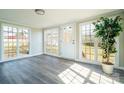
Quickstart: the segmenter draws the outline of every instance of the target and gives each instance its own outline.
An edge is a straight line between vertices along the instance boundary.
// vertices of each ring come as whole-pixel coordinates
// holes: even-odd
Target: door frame
[[[51,55],[51,56],[55,56],[59,57],[60,51],[60,46],[59,41],[60,37],[59,39],[60,36],[60,32],[59,27],[51,27],[53,28],[44,29],[43,34],[43,48],[44,54]],[[46,52],[46,45],[45,34],[45,30],[49,30],[50,29],[57,29],[58,31],[58,54],[55,54]]]
[[[81,58],[82,52],[82,47],[80,46],[82,46],[81,42],[82,44],[81,35],[81,26],[84,25],[92,23],[94,21],[88,21],[90,22],[79,23],[78,28],[79,26],[79,51],[78,49],[79,53],[79,58],[78,59],[82,62],[89,63],[93,64],[91,63],[96,64],[100,64],[100,63],[96,61],[97,57],[97,50],[96,45],[97,47],[97,42],[98,41],[94,40],[94,54],[95,58],[94,56],[94,61],[88,60]]]
[[[76,60],[76,53],[77,55],[76,50],[76,23],[67,23],[69,24],[65,24],[55,27],[48,28],[44,29],[43,34],[43,48],[44,54],[45,54],[58,57],[66,59],[75,60]],[[75,41],[74,48],[74,57],[75,58],[71,59],[70,58],[61,56],[61,37],[60,39],[61,33],[61,29],[62,31],[61,27],[67,26],[70,25],[74,26],[74,37]],[[58,37],[59,35],[58,42],[58,55],[53,54],[49,53],[47,53],[45,47],[46,47],[45,44],[46,46],[45,41],[45,32],[44,34],[45,30],[50,29],[55,29],[53,28],[58,28]]]
[[[31,52],[31,29],[27,27],[19,26],[6,23],[2,23],[0,24],[1,30],[0,28],[1,32],[1,61],[4,62],[2,61],[7,61],[14,60],[20,58],[28,57],[31,53],[30,50]],[[15,27],[17,30],[17,38],[18,38],[18,30],[20,28],[27,28],[29,32],[28,34],[29,36],[28,41],[29,39],[29,54],[23,56],[19,56],[19,44],[17,43],[19,43],[18,39],[17,40],[16,43],[17,48],[16,49],[16,57],[13,57],[5,59],[4,56],[4,41],[3,30],[3,26],[8,26]]]
[[[90,21],[79,23],[78,27],[79,29],[79,39],[78,37],[79,41],[79,47],[78,52],[79,54],[78,59],[75,60],[86,63],[93,64],[101,65],[101,62],[97,61],[98,53],[97,54],[98,50],[97,51],[98,45],[97,47],[98,43],[96,39],[94,41],[94,46],[95,50],[94,48],[95,56],[94,61],[85,60],[81,58],[80,59],[80,54],[82,54],[81,51],[82,51],[81,46],[81,41],[82,43],[81,38],[81,25],[90,24],[94,22],[95,21],[97,20],[93,20],[91,21]],[[118,67],[119,65],[119,51],[118,51],[117,52],[115,56],[115,67]],[[119,50],[119,37],[116,38],[117,45],[116,46],[117,50],[118,50]]]
[[[60,29],[60,33],[61,35],[62,28],[67,26],[72,25],[73,26],[73,30],[74,34],[73,32],[74,36],[74,58],[63,57],[61,54],[61,43],[62,45],[61,41],[62,43],[61,39],[62,39],[60,36],[60,43],[59,41],[60,45],[60,56],[59,54],[60,57],[65,59],[76,60],[76,53],[77,55],[76,50],[76,42],[77,44],[76,37],[76,23],[67,23],[69,24],[64,24],[59,27]]]

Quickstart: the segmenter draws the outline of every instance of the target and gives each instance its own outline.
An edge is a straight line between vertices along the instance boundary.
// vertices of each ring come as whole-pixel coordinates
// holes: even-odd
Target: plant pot
[[[113,72],[114,64],[110,64],[102,63],[102,67],[103,71],[107,74],[112,74]]]

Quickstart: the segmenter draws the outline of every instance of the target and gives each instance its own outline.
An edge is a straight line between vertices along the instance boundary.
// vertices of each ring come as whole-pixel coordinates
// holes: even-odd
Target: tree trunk
[[[109,63],[109,55],[110,57],[109,50],[109,35],[110,33],[108,31],[107,42],[107,63]]]
[[[107,54],[107,63],[109,63],[109,54]]]

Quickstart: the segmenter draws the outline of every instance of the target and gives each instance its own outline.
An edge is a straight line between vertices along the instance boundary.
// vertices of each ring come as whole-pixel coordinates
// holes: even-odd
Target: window
[[[63,33],[63,40],[64,38],[63,42],[65,43],[69,43],[72,42],[72,36],[73,38],[72,33],[72,27],[70,26],[68,26],[64,28]]]
[[[97,53],[98,53],[97,60],[98,62],[102,62],[106,60],[103,59],[103,49],[100,47],[101,43],[101,42],[102,41],[98,40]],[[110,62],[114,63],[115,61],[115,53],[111,53],[113,54],[110,54]]]
[[[101,45],[101,41],[99,39],[95,38],[95,33],[93,32],[94,26],[94,25],[89,23],[87,24],[81,24],[80,27],[80,49],[81,47],[80,51],[81,49],[80,53],[81,51],[80,55],[80,59],[83,59],[87,61],[94,62],[92,61],[97,62],[103,62],[104,60],[102,54],[103,56],[103,49],[99,46]],[[110,61],[114,63],[115,61],[115,53],[114,53],[110,55]]]
[[[30,30],[19,27],[16,27],[7,25],[2,25],[3,31],[2,29],[3,37],[3,58],[6,59],[10,58],[14,58],[21,55],[28,54],[29,54],[29,31]]]
[[[3,26],[3,33],[4,41],[3,39],[4,45],[4,58],[16,57],[17,55],[17,51],[16,53],[17,47],[17,30],[18,29],[7,26]]]
[[[103,62],[104,61],[103,58],[103,50],[100,46],[101,44],[101,40],[96,41],[98,42],[97,51],[98,54],[97,59],[99,62]]]
[[[81,55],[82,53],[82,58],[88,60],[94,60],[95,58],[95,53],[94,40],[95,40],[94,35],[94,31],[93,33],[94,26],[91,24],[87,24],[85,25],[81,25],[81,49],[82,47],[81,52],[82,52]]]
[[[18,33],[19,47],[19,54],[22,55],[29,54],[29,33],[28,29],[19,29]]]
[[[44,40],[45,46],[45,52],[49,54],[53,54],[58,55],[58,50],[59,52],[58,48],[59,50],[58,45],[59,36],[58,38],[59,32],[58,34],[58,29],[54,28],[56,29],[52,29],[46,30],[44,31],[45,41]]]

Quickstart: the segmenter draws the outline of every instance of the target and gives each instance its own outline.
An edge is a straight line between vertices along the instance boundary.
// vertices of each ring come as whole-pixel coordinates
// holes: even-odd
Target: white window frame
[[[68,26],[72,26],[72,27],[74,31],[73,30],[74,34],[73,32],[74,36],[74,58],[71,59],[72,60],[76,60],[77,54],[76,47],[77,47],[76,43],[77,44],[76,34],[77,36],[76,29],[76,22],[74,22],[70,23],[64,24],[60,26],[60,33],[61,35],[61,32],[62,28]],[[66,57],[62,57],[61,54],[61,49],[60,50],[60,57],[67,59],[69,59],[71,58]],[[61,47],[61,45],[62,39],[61,41],[62,37],[60,35],[60,49]]]
[[[31,42],[30,44],[31,40],[31,29],[27,27],[14,25],[6,23],[2,23],[1,26],[1,61],[7,61],[16,59],[26,57],[30,55],[31,54],[30,50],[31,51],[30,47],[31,49]],[[25,29],[23,28],[28,29],[29,33],[29,54],[21,56],[19,56],[19,49],[18,38],[16,43],[17,47],[17,51],[16,49],[17,53],[16,57],[14,57],[6,59],[4,57],[4,43],[3,30],[3,26],[8,26],[13,27],[17,29],[17,33],[18,33],[18,29],[21,28]],[[18,37],[18,36],[17,35],[17,37]]]
[[[78,56],[79,60],[80,61],[86,63],[95,64],[99,64],[100,66],[101,62],[98,62],[97,59],[98,51],[97,47],[98,43],[96,39],[95,38],[94,45],[94,49],[95,47],[94,53],[95,51],[95,57],[94,61],[84,60],[80,57],[82,55],[81,50],[82,52],[81,44],[82,40],[81,39],[81,25],[91,24],[95,21],[97,20],[93,20],[91,21],[90,21],[79,23],[79,51],[78,49],[79,53],[78,51],[79,55],[79,58]],[[118,52],[119,48],[119,38],[116,38],[116,42],[117,42],[116,46],[117,52],[115,56],[115,67],[119,67],[119,50]]]
[[[43,51],[44,49],[44,54],[55,56],[58,56],[59,58],[60,50],[60,41],[59,43],[60,39],[59,36],[60,38],[60,32],[59,27],[54,27],[52,28],[44,29],[43,33],[44,39],[43,38],[44,42],[43,40],[44,46]],[[50,30],[52,31],[52,29],[57,29],[58,31],[58,54],[55,54],[46,52],[46,44],[45,35],[45,31]]]
[[[81,58],[82,52],[82,47],[80,46],[82,46],[81,33],[81,26],[84,25],[90,24],[94,21],[90,21],[88,22],[80,23],[79,26],[79,60],[80,60],[87,63],[99,64],[99,62],[95,61],[97,57],[97,52],[95,51],[97,51],[96,47],[96,43],[97,43],[95,39],[94,41],[94,49],[95,47],[94,51],[95,55],[94,61],[88,60],[84,60],[86,59]]]

